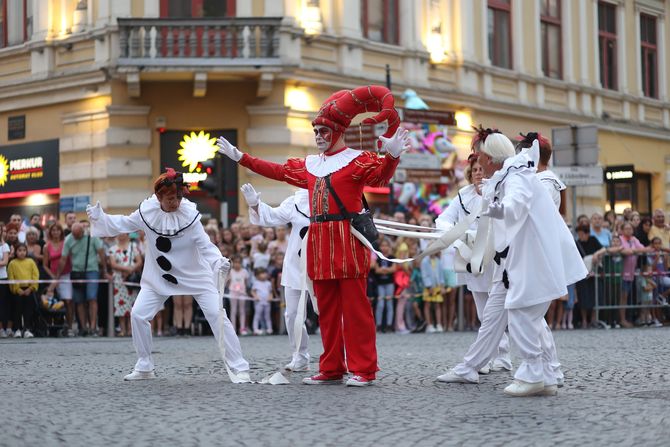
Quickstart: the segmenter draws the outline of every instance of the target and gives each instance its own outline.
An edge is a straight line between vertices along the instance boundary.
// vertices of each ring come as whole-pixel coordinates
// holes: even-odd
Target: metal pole
[[[458,307],[457,311],[458,317],[458,321],[457,328],[460,333],[464,330],[464,287],[459,285],[458,290]]]
[[[389,214],[393,215],[394,209],[394,193],[393,184],[392,180],[388,183],[389,191]],[[386,63],[385,67],[386,79],[386,87],[391,91],[391,76],[390,65]]]
[[[114,337],[114,299],[113,301],[114,295],[113,293],[114,289],[112,282],[113,281],[107,280],[108,288],[108,305],[107,328],[106,335],[109,337]]]
[[[573,231],[576,231],[577,217],[577,191],[576,186],[572,186],[572,225]],[[572,135],[572,142],[574,149],[574,165],[578,167],[578,151],[579,147],[577,139],[577,133],[578,129],[577,125],[571,125]]]

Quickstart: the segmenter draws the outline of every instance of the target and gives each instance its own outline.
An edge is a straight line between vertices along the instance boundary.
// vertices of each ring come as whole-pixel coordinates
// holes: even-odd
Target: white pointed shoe
[[[478,371],[478,373],[483,375],[487,375],[492,371],[488,363]]]
[[[499,359],[495,359],[492,364],[490,371],[492,372],[511,371],[512,369],[513,368],[507,366],[504,362]]]
[[[544,382],[531,383],[515,379],[513,382],[504,389],[504,393],[510,396],[517,397],[533,396],[542,394],[545,388],[544,386]]]
[[[251,383],[252,381],[251,382],[249,371],[240,371],[235,373],[236,376],[238,380],[236,383]]]
[[[138,371],[134,370],[133,372],[129,374],[124,377],[124,381],[149,380],[152,379],[156,379],[157,377],[154,371]]]
[[[474,384],[478,384],[480,381],[472,381],[464,377],[457,374],[451,370],[446,373],[437,377],[438,381],[446,383],[457,383]]]
[[[293,372],[302,372],[309,371],[310,367],[308,361],[304,359],[291,360],[291,362],[284,366],[285,370]]]
[[[558,386],[556,385],[549,385],[545,386],[542,392],[537,394],[539,395],[544,396],[556,396],[558,393]]]

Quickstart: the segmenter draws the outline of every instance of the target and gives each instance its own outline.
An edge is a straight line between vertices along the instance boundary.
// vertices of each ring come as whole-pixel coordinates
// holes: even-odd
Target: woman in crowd
[[[193,298],[189,295],[172,295],[173,303],[173,323],[176,329],[178,335],[191,335],[191,327],[193,316]]]
[[[116,238],[116,243],[111,248],[109,254],[113,280],[114,312],[114,316],[119,318],[121,330],[119,335],[123,337],[130,334],[130,314],[138,292],[136,288],[130,288],[124,284],[133,273],[141,272],[142,268],[142,256],[135,243],[131,241],[127,233],[121,233]]]
[[[621,243],[623,248],[621,252],[624,257],[623,261],[622,280],[622,284],[623,288],[621,298],[619,304],[619,324],[625,328],[630,328],[634,325],[628,321],[626,317],[626,307],[632,299],[632,295],[635,277],[635,271],[637,264],[637,255],[648,251],[634,235],[634,225],[629,221],[622,223]]]
[[[46,234],[46,243],[43,249],[43,268],[48,278],[58,280],[56,290],[60,299],[65,302],[66,310],[67,336],[73,336],[72,327],[74,312],[74,304],[72,300],[73,295],[72,284],[69,280],[72,267],[69,257],[66,261],[65,266],[60,277],[56,278],[59,263],[61,259],[64,241],[64,231],[62,225],[57,222],[50,226]]]
[[[581,323],[582,330],[589,327],[589,316],[590,318],[590,324],[593,326],[597,325],[594,307],[595,307],[596,294],[594,270],[599,261],[599,257],[605,251],[602,246],[595,237],[590,234],[590,228],[586,226],[578,226],[576,244],[580,254],[589,272],[589,276],[576,284],[577,297],[580,303]],[[549,322],[550,325],[554,322]]]
[[[0,338],[4,338],[13,336],[13,330],[12,301],[10,296],[8,284],[0,284]],[[7,267],[9,261],[10,247],[5,241],[5,227],[4,223],[0,223],[0,280],[8,280]]]
[[[5,226],[6,232],[6,236],[5,241],[8,245],[10,249],[9,260],[13,259],[15,256],[15,250],[16,246],[19,242],[19,236],[20,227],[14,223],[10,223]]]
[[[641,219],[634,233],[635,237],[638,239],[643,246],[647,247],[651,245],[649,234],[652,227],[652,221],[649,217],[645,217]],[[635,218],[633,216],[633,221]]]

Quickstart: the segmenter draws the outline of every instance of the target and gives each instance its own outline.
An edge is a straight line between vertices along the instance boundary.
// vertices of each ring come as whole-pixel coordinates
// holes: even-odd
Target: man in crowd
[[[662,246],[665,248],[670,248],[670,230],[665,222],[665,217],[663,209],[655,209],[652,216],[653,224],[649,232],[649,240],[653,240],[654,237],[659,237],[662,241]]]
[[[610,230],[606,228],[603,228],[603,216],[597,212],[592,214],[590,222],[591,226],[590,234],[596,238],[600,244],[604,247],[609,247],[611,243],[612,236]]]
[[[18,235],[18,241],[21,243],[25,243],[26,239],[26,230],[27,228],[23,221],[21,214],[15,213],[10,216],[10,223],[15,224],[19,228]]]
[[[73,224],[74,225],[77,221],[77,217],[75,212],[71,211],[66,213],[65,218],[65,225],[64,232],[65,236],[69,235],[72,231]]]
[[[100,271],[107,272],[106,258],[101,239],[86,234],[84,226],[80,223],[74,223],[71,228],[72,232],[65,239],[56,277],[60,277],[61,273],[65,266],[67,258],[70,255],[72,267],[71,279],[100,280]],[[73,283],[73,300],[76,306],[77,315],[80,325],[79,331],[81,335],[97,335],[97,327],[98,307],[97,302],[98,283]]]

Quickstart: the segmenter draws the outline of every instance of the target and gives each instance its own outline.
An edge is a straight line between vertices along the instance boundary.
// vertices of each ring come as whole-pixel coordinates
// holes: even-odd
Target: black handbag
[[[379,233],[374,223],[372,214],[370,208],[363,193],[362,198],[364,209],[363,213],[349,213],[332,186],[330,180],[330,174],[325,179],[326,184],[336,203],[339,208],[342,215],[349,219],[352,226],[367,240],[368,240],[376,249],[379,237]]]
[[[85,260],[84,267],[85,271],[74,271],[74,270],[70,272],[70,280],[85,280],[87,271],[90,246],[90,235],[87,235],[87,244]],[[81,291],[85,291],[88,283],[72,283],[72,288]]]

